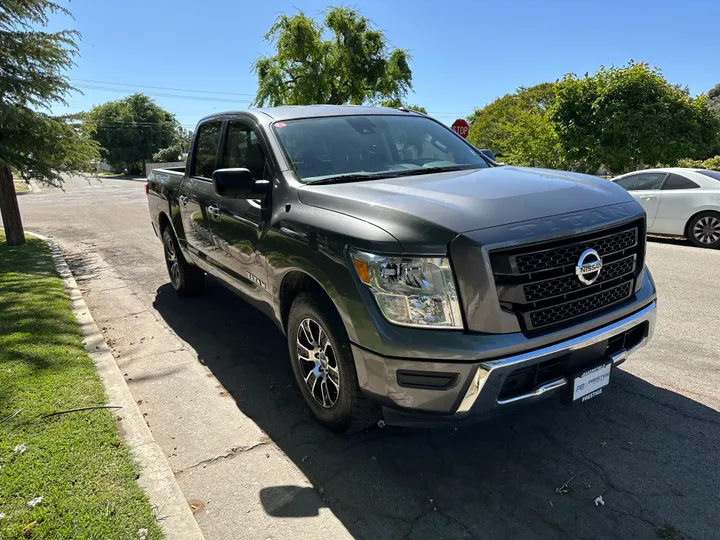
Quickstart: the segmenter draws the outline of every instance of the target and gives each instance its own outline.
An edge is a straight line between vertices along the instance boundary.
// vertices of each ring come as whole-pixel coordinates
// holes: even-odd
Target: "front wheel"
[[[698,247],[708,248],[712,249],[720,247],[720,214],[713,212],[703,212],[694,217],[689,224],[688,229],[688,236],[692,244]]]
[[[291,308],[288,323],[288,342],[293,371],[306,403],[317,420],[332,430],[342,433],[353,433],[370,426],[380,418],[379,407],[367,400],[360,389],[348,338],[339,316],[330,302],[319,296],[309,293],[302,293],[295,300]]]
[[[179,295],[189,295],[196,294],[203,289],[205,281],[205,273],[200,269],[188,263],[185,259],[179,247],[177,240],[169,226],[164,228],[162,235],[166,266],[174,289]]]

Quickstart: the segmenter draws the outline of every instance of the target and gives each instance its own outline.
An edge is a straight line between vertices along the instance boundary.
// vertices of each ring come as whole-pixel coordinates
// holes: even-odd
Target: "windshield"
[[[275,123],[274,128],[297,174],[304,183],[339,178],[358,180],[407,174],[421,174],[435,170],[482,168],[488,167],[487,162],[471,147],[449,130],[430,119],[416,116],[382,115],[344,116],[303,119]]]
[[[706,170],[697,170],[695,171],[699,173],[714,179],[716,180],[720,180],[720,171]]]

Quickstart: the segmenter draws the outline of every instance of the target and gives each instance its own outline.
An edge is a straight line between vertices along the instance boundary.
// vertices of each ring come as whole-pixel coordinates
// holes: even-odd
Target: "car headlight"
[[[356,271],[361,281],[371,290],[382,313],[391,322],[398,325],[429,328],[462,329],[463,325],[457,291],[449,260],[444,257],[423,258],[377,255],[352,249],[350,253]]]

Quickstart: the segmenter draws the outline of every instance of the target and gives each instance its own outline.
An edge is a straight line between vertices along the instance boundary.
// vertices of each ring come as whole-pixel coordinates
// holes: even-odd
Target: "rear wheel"
[[[317,420],[332,430],[342,433],[353,433],[370,426],[381,417],[380,409],[366,398],[360,389],[348,338],[339,316],[330,302],[318,295],[303,292],[294,301],[290,311],[288,323],[288,342],[293,371],[306,403]]]
[[[703,212],[694,217],[688,225],[688,236],[692,244],[698,247],[711,248],[711,249],[720,247],[720,214],[713,212]]]
[[[168,272],[173,287],[178,294],[185,295],[189,295],[196,294],[203,289],[205,281],[205,273],[200,269],[188,263],[185,259],[179,247],[177,240],[170,227],[168,226],[164,228],[162,235],[165,259]]]

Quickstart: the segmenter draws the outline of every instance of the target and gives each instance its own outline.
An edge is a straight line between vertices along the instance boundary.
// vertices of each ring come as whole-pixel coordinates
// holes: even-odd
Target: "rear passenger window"
[[[221,122],[211,122],[200,126],[197,138],[197,144],[195,152],[194,169],[193,176],[198,176],[210,179],[215,169],[217,153],[219,145]]]
[[[670,174],[662,189],[664,190],[693,189],[701,187],[694,182],[687,178],[677,174]]]

